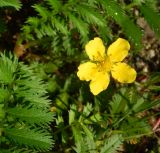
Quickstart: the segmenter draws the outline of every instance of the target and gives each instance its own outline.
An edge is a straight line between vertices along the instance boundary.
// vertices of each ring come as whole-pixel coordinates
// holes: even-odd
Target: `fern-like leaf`
[[[34,108],[30,108],[22,107],[19,106],[15,108],[9,108],[7,111],[7,113],[13,117],[13,118],[17,118],[21,120],[22,121],[26,121],[26,123],[28,123],[32,125],[35,124],[39,125],[43,125],[43,124],[45,125],[49,123],[53,120],[53,114],[51,112],[47,112],[46,110]]]
[[[75,28],[76,27],[77,28],[82,36],[82,37],[87,38],[88,32],[88,28],[87,24],[80,19],[79,19],[74,15],[70,13],[68,14],[70,21],[71,22],[72,22]]]
[[[38,5],[34,5],[33,8],[38,12],[40,17],[45,21],[48,19],[49,12],[48,11],[45,7],[42,6],[37,4]]]
[[[18,0],[0,0],[0,7],[13,7],[17,10],[19,10],[20,9],[22,5],[20,1]]]
[[[148,124],[146,119],[144,118],[140,120],[139,118],[128,117],[127,121],[122,124],[121,126],[121,130],[124,131],[124,138],[126,137],[127,139],[131,138],[129,139],[133,138],[140,137],[143,135],[145,135],[151,133],[151,128],[149,124]]]
[[[5,130],[4,128],[5,135],[14,142],[19,144],[20,145],[28,146],[29,147],[34,149],[34,148],[40,151],[46,151],[50,149],[53,144],[53,142],[51,138],[51,137],[48,132],[39,130],[33,129],[32,130],[28,128],[22,128],[18,129],[14,128],[6,128]]]
[[[80,4],[82,5],[78,5],[76,8],[79,13],[84,19],[90,23],[97,25],[101,26],[99,27],[104,27],[105,25],[106,24],[104,19],[102,15],[101,15],[91,7],[89,5],[85,4]]]
[[[125,13],[124,11],[119,4],[114,0],[112,1],[108,0],[104,0],[106,1],[101,0],[101,2],[105,8],[105,9],[110,17],[112,17],[122,28],[128,38],[134,43],[135,47],[138,51],[142,46],[141,42],[142,40],[142,32],[131,20]]]
[[[0,103],[5,102],[3,101],[7,100],[10,95],[9,91],[7,89],[1,88],[0,89]]]
[[[57,18],[54,18],[51,20],[52,24],[53,28],[54,27],[59,31],[65,35],[68,35],[69,32],[67,26],[66,27],[65,23],[63,19],[61,20]]]
[[[76,152],[77,153],[83,153],[81,152],[86,153],[87,153],[88,146],[87,148],[87,146],[84,142],[84,141],[81,131],[78,126],[72,126],[72,129],[75,141],[76,147],[74,147],[74,149]]]
[[[0,75],[1,73],[0,78],[0,82],[6,84],[11,84],[13,82],[14,78],[14,74],[16,71],[17,66],[18,64],[18,60],[11,55],[10,56],[9,54],[10,58],[6,57],[5,55],[1,54],[0,63]],[[13,60],[13,61],[11,60],[12,58]]]
[[[142,4],[140,7],[140,10],[144,16],[145,19],[151,27],[157,36],[160,38],[160,15],[152,8],[151,7],[148,3],[147,5],[147,1],[146,4]]]
[[[103,147],[101,149],[100,153],[112,153],[116,152],[116,151],[118,148],[118,146],[119,148],[122,143],[122,137],[119,135],[112,135],[110,138],[106,139],[106,140]]]
[[[53,10],[54,11],[56,12],[54,13],[60,12],[58,11],[62,8],[62,4],[61,1],[57,0],[52,1],[54,0],[45,0],[50,6]]]
[[[19,73],[16,75],[21,77],[17,80],[16,81],[16,85],[19,87],[15,89],[14,92],[17,98],[18,99],[19,99],[23,98],[23,102],[30,102],[29,106],[30,105],[33,105],[38,108],[39,107],[43,108],[44,109],[49,107],[50,106],[50,102],[45,95],[46,93],[46,87],[48,87],[44,84],[43,84],[42,80],[41,80],[33,74],[32,70],[30,70],[30,68],[22,64],[21,63],[19,69],[20,67]]]
[[[81,124],[81,125],[86,135],[85,139],[86,137],[85,141],[86,139],[86,144],[88,147],[88,151],[89,149],[90,153],[96,153],[96,145],[94,141],[94,136],[93,131],[90,130],[87,126],[82,123]]]
[[[10,149],[4,149],[0,150],[0,153],[39,153],[36,151],[28,149],[23,149],[25,148],[19,149],[18,147],[14,147]]]

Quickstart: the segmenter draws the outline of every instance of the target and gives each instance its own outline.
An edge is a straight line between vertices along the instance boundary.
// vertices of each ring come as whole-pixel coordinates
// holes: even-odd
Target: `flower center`
[[[101,71],[102,73],[102,71],[106,72],[110,72],[111,70],[111,68],[112,64],[110,59],[107,55],[102,62],[101,60],[99,63],[97,63],[99,71]]]

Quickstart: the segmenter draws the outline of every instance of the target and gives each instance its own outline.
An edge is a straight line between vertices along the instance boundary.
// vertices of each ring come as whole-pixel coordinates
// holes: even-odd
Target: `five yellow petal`
[[[91,60],[96,61],[100,61],[104,59],[105,55],[105,46],[103,44],[102,40],[100,38],[96,37],[97,38],[93,38],[95,39],[88,42],[90,43],[86,44],[85,48],[86,52],[90,59]]]
[[[130,45],[128,41],[124,39],[120,38],[117,39],[117,40],[110,45],[107,51],[107,55],[110,57],[111,61],[115,62],[119,62],[123,60],[128,54],[129,48],[130,50]]]
[[[110,77],[109,73],[111,73],[113,78],[121,83],[131,83],[135,81],[136,77],[137,74],[135,70],[125,63],[120,62],[128,55],[129,48],[130,50],[130,45],[128,41],[124,39],[120,38],[119,38],[108,47],[107,54],[105,54],[105,45],[104,47],[102,40],[97,37],[93,40],[89,41],[85,47],[86,52],[89,57],[91,61],[81,64],[78,68],[77,76],[81,79],[79,80],[91,81],[90,84],[90,91],[95,95],[97,95],[108,87],[110,79]]]
[[[78,76],[80,80],[90,81],[95,73],[97,72],[97,65],[95,63],[89,62],[85,62],[87,63],[80,64],[80,66],[78,68],[77,76]]]
[[[113,65],[112,70],[111,68],[112,77],[121,83],[132,83],[136,78],[136,71],[128,65],[125,63],[119,63],[121,62],[118,63]]]
[[[108,73],[101,72],[97,72],[94,76],[90,83],[90,88],[91,92],[95,95],[97,95],[101,92],[107,88],[110,80],[109,75]]]

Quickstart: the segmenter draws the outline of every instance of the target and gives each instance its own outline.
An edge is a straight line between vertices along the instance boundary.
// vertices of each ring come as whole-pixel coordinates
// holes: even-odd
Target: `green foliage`
[[[115,20],[122,28],[131,41],[136,45],[134,46],[140,49],[141,48],[142,32],[139,27],[136,26],[129,17],[130,16],[127,16],[122,8],[119,4],[119,3],[113,0],[114,1],[104,0],[106,1],[102,1],[103,5],[103,6],[107,12],[107,14]]]
[[[93,130],[91,130],[88,126],[83,123],[83,119],[84,119],[83,115],[87,115],[87,117],[90,113],[89,112],[92,106],[90,105],[88,105],[84,108],[86,108],[83,112],[82,116],[79,116],[78,122],[76,118],[76,117],[78,114],[77,109],[75,105],[72,105],[70,110],[69,113],[69,123],[71,127],[71,131],[72,130],[75,142],[74,150],[78,153],[88,153],[86,152],[95,153],[96,151],[96,144],[94,140],[94,135]],[[64,131],[63,136],[63,138],[66,132],[67,131]]]
[[[27,149],[20,149],[16,147],[13,147],[13,148],[9,150],[7,149],[2,149],[1,148],[0,153],[37,153],[37,151],[35,151]]]
[[[150,89],[152,91],[158,92],[160,90],[159,81],[160,83],[160,78],[159,77],[160,73],[159,72],[155,72],[157,73],[152,74],[148,80],[145,84],[144,87]]]
[[[69,112],[69,123],[71,126],[75,142],[74,150],[78,153],[83,153],[87,152],[91,153],[100,152],[106,153],[115,152],[121,146],[124,141],[130,141],[134,140],[138,141],[141,136],[153,134],[151,128],[147,121],[147,117],[141,119],[140,115],[144,110],[152,108],[157,105],[160,101],[156,103],[153,101],[151,106],[150,101],[146,101],[146,97],[141,97],[137,94],[133,88],[131,89],[127,88],[123,88],[117,93],[113,95],[113,100],[109,102],[110,108],[109,112],[103,112],[104,114],[96,111],[96,107],[94,107],[89,103],[85,106],[83,106],[83,111],[79,114],[75,105],[72,105]],[[107,120],[112,122],[107,124],[106,125]],[[63,136],[66,131],[63,131]],[[96,123],[97,128],[94,126]],[[104,134],[99,134],[102,132]],[[107,118],[104,116],[108,116]]]
[[[1,54],[0,59],[0,153],[36,153],[41,152],[67,153],[71,152],[82,153],[104,153],[127,152],[136,152],[148,138],[148,136],[154,137],[159,129],[154,126],[158,119],[160,102],[159,98],[160,82],[159,72],[151,74],[140,70],[138,65],[146,65],[147,61],[141,62],[139,58],[141,52],[148,56],[148,53],[142,50],[143,45],[141,41],[147,39],[142,35],[145,33],[137,24],[137,19],[143,18],[159,38],[160,20],[157,6],[159,2],[156,0],[135,0],[131,1],[123,0],[52,0],[42,0],[38,1],[30,0],[25,1],[15,0],[0,0],[0,7],[2,8],[0,12],[1,17],[0,22],[0,49],[10,46],[13,50],[24,63],[18,61],[18,59],[11,55]],[[81,82],[77,77],[77,68],[80,62],[86,59],[85,54],[82,53],[85,48],[85,44],[95,37],[101,37],[106,47],[119,37],[127,38],[131,46],[131,53],[133,61],[131,61],[137,72],[137,81],[133,84],[127,85],[125,84],[119,85],[116,80],[111,79],[108,89],[97,96],[93,96],[89,90],[88,83]],[[147,144],[150,148],[145,147],[150,152],[159,152]],[[125,61],[130,61],[130,55]],[[159,61],[156,61],[157,67],[159,66]],[[153,145],[158,146],[158,141]]]
[[[20,9],[22,5],[20,1],[18,0],[0,0],[0,7],[13,7],[17,10],[19,10]]]
[[[37,108],[30,108],[24,107],[24,108],[20,106],[15,107],[17,108],[10,108],[7,110],[8,114],[12,116],[12,117],[16,119],[17,118],[18,118],[22,121],[25,121],[32,125],[34,124],[41,125],[41,124],[43,125],[44,124],[45,125],[52,121],[52,115],[54,114],[47,112],[49,111],[39,109]]]
[[[150,5],[150,3],[145,3],[147,4],[142,4],[140,7],[140,9],[146,20],[153,30],[158,37],[160,38],[160,16],[157,11],[154,10]]]
[[[4,130],[5,136],[6,134],[8,138],[14,142],[20,144],[18,145],[23,145],[27,147],[34,148],[41,151],[49,150],[52,144],[51,138],[50,134],[43,130],[27,128],[19,128],[21,129],[13,128],[5,128]]]
[[[121,131],[122,129],[122,131],[124,138],[128,139],[140,137],[142,135],[148,135],[152,133],[151,128],[147,122],[147,118],[140,119],[138,113],[151,108],[155,105],[153,104],[157,105],[156,103],[152,102],[153,105],[151,107],[150,101],[146,102],[144,97],[140,97],[133,89],[129,91],[125,89],[121,89],[121,91],[117,94],[114,95],[113,99],[110,104],[111,106],[110,110],[111,114],[112,121],[113,123],[113,127],[117,127],[118,126]]]
[[[28,40],[41,39],[46,37],[50,37],[49,38],[53,51],[58,53],[63,52],[69,54],[67,55],[72,55],[76,53],[76,49],[78,44],[85,44],[89,40],[90,28],[96,35],[100,35],[104,40],[108,42],[113,37],[112,35],[113,31],[110,27],[109,22],[112,18],[118,24],[119,24],[122,29],[128,38],[134,45],[134,50],[139,51],[142,47],[142,38],[143,34],[141,29],[135,24],[135,20],[131,14],[127,15],[128,14],[120,4],[114,0],[110,1],[109,0],[103,1],[102,0],[88,1],[86,0],[80,3],[77,1],[66,1],[63,5],[61,1],[56,0],[53,2],[50,0],[46,0],[40,4],[35,4],[33,7],[38,14],[38,16],[34,17],[29,17],[25,24],[22,28],[22,40]],[[158,15],[150,6],[153,2],[148,3],[148,0],[145,5],[140,1],[134,1],[133,4],[139,7],[141,11],[145,18],[154,30],[159,34],[159,30],[158,23],[159,19]],[[79,42],[77,45],[73,43],[74,38]]]
[[[109,139],[105,140],[107,141],[105,142],[103,147],[102,148],[100,153],[107,153],[116,152],[117,148],[122,144],[122,140],[120,139],[122,139],[120,135],[112,135]]]
[[[29,17],[27,21],[26,20],[27,25],[23,26],[22,31],[23,29],[23,39],[27,39],[31,40],[36,39],[36,38],[41,39],[44,37],[51,37],[51,43],[53,47],[53,49],[57,52],[67,51],[67,54],[71,55],[73,52],[72,50],[75,45],[72,42],[73,39],[75,39],[73,33],[75,30],[75,35],[78,31],[81,34],[77,37],[80,37],[80,42],[83,44],[87,42],[88,40],[89,28],[93,25],[100,27],[98,28],[102,28],[106,27],[106,23],[101,14],[100,13],[95,11],[96,7],[96,5],[92,5],[90,6],[87,2],[83,2],[81,3],[72,1],[68,1],[63,5],[62,6],[62,2],[58,1],[57,0],[53,2],[50,0],[45,0],[45,2],[41,4],[36,4],[33,6],[37,13],[38,13],[39,17]],[[63,43],[55,42],[56,41],[64,42]],[[33,36],[34,33],[36,37]],[[86,22],[83,21],[86,20]],[[76,4],[79,3],[78,5]]]
[[[37,77],[33,74],[32,69],[22,63],[18,62],[18,59],[11,55],[7,56],[1,53],[0,62],[0,74],[1,72],[0,81],[0,89],[1,93],[0,100],[0,138],[1,142],[0,144],[0,148],[4,149],[4,151],[6,147],[9,150],[5,152],[23,152],[27,152],[27,148],[33,149],[32,151],[36,150],[43,151],[51,149],[53,142],[50,134],[48,130],[48,125],[53,119],[53,113],[49,112],[49,107],[50,103],[46,96],[46,85]],[[22,148],[18,151],[15,147],[15,151],[12,149],[15,144]],[[9,151],[10,148],[13,151]]]

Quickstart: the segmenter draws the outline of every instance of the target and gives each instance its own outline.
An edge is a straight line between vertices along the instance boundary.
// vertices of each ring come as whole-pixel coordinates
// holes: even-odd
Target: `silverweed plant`
[[[160,74],[159,70],[160,64],[159,40],[160,36],[160,19],[159,10],[160,2],[157,0],[37,0],[0,0],[0,52],[2,52],[0,56],[0,153],[160,153],[159,132],[159,110],[160,100],[159,96],[160,84]]]

